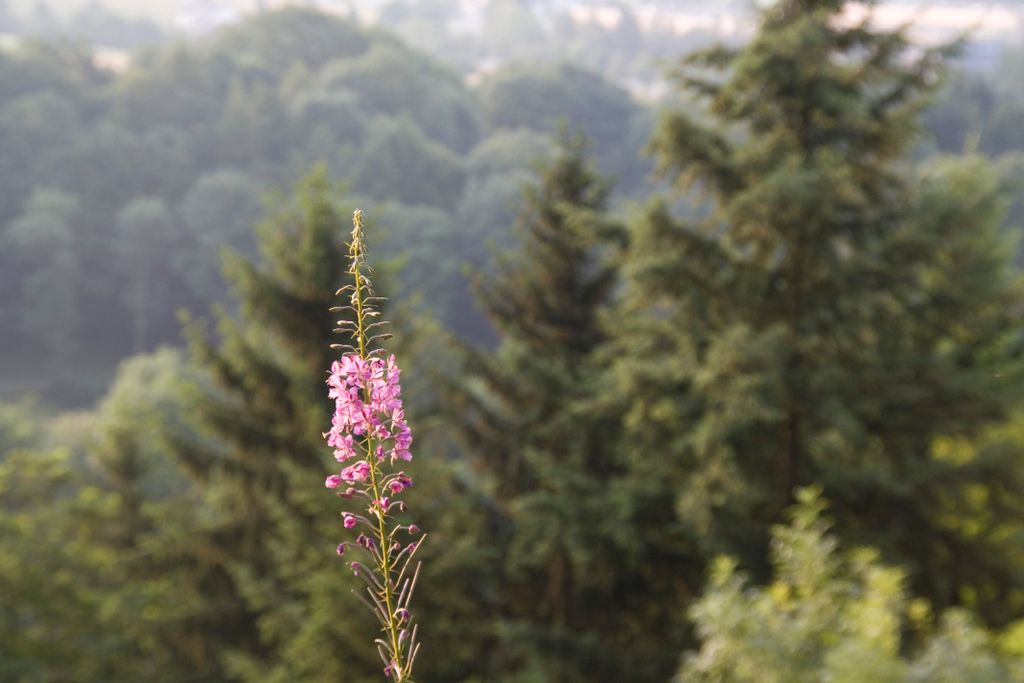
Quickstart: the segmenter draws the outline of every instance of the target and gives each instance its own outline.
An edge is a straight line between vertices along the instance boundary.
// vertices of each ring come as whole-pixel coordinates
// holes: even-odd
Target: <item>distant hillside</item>
[[[422,291],[444,321],[479,340],[488,334],[468,295],[463,266],[484,267],[489,261],[488,243],[508,244],[522,187],[534,179],[534,162],[545,156],[562,118],[588,135],[596,158],[622,190],[635,191],[648,168],[640,153],[650,129],[652,115],[599,76],[568,65],[543,65],[497,70],[473,89],[457,74],[385,31],[309,10],[291,9],[258,15],[197,39],[180,39],[134,52],[121,70],[103,69],[101,55],[73,42],[28,43],[0,54],[0,307],[2,377],[20,392],[29,386],[55,400],[76,404],[104,387],[113,364],[125,355],[179,340],[178,308],[201,312],[224,293],[218,267],[222,247],[252,251],[251,232],[267,190],[286,185],[318,163],[325,165],[351,198],[367,209],[381,258],[405,256],[404,269],[393,279],[391,293],[399,297]]]

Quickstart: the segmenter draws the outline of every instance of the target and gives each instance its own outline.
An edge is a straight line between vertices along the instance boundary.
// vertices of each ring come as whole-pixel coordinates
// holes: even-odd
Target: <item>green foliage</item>
[[[1012,498],[1022,473],[1013,456],[957,463],[934,457],[933,440],[944,435],[974,435],[1002,420],[1019,399],[1019,289],[998,231],[1002,204],[991,171],[980,160],[934,161],[919,172],[904,160],[926,97],[941,75],[942,51],[920,50],[912,60],[903,34],[840,24],[835,20],[844,3],[788,1],[766,9],[759,35],[743,50],[715,49],[688,58],[679,78],[702,106],[692,114],[667,114],[654,143],[664,174],[691,197],[704,198],[703,216],[679,219],[663,204],[655,204],[638,227],[627,268],[629,287],[622,315],[637,322],[620,339],[623,386],[638,476],[662,480],[661,505],[673,499],[681,522],[699,536],[705,554],[725,550],[763,577],[767,530],[789,503],[795,487],[819,482],[836,507],[843,541],[877,544],[888,560],[907,565],[913,588],[939,606],[972,603],[997,624],[1015,612],[1019,583],[1017,536],[969,535],[949,526],[972,490],[985,490],[993,510],[1019,522],[1024,511]],[[646,463],[650,452],[663,453],[666,465]]]
[[[354,584],[333,555],[336,511],[322,484],[326,466],[321,433],[330,420],[323,381],[332,356],[335,292],[345,280],[346,263],[341,252],[349,214],[335,201],[335,190],[322,167],[301,180],[291,197],[281,197],[256,232],[261,260],[255,264],[237,255],[227,260],[227,273],[239,305],[237,318],[222,311],[218,316],[218,339],[210,340],[195,323],[190,328],[193,361],[210,385],[192,396],[202,428],[182,434],[170,445],[171,457],[189,472],[211,509],[210,518],[190,528],[194,541],[179,548],[179,563],[198,569],[182,580],[198,601],[192,629],[215,655],[213,671],[221,678],[262,681],[364,680],[360,677],[379,670],[367,653],[356,652],[354,634],[367,626],[362,612],[338,610],[339,603]],[[216,557],[206,557],[203,548],[217,548]]]
[[[449,329],[463,329],[469,319],[464,303],[468,295],[463,274],[463,262],[467,260],[473,246],[458,237],[462,231],[451,214],[436,207],[388,202],[368,208],[372,252],[396,254],[397,258],[386,265],[395,271],[390,281],[394,289],[405,293],[405,302],[414,305],[417,315],[432,314]]]
[[[184,195],[178,208],[183,228],[194,245],[192,249],[179,251],[174,266],[197,296],[201,297],[217,289],[221,279],[219,272],[221,250],[226,247],[248,255],[254,255],[252,227],[258,220],[262,206],[261,190],[258,184],[243,172],[232,169],[222,169],[201,175]]]
[[[160,311],[164,306],[164,295],[173,281],[167,267],[166,255],[177,240],[178,227],[165,202],[158,198],[140,198],[134,200],[119,211],[116,217],[117,242],[113,260],[115,267],[122,269],[128,289],[126,293],[126,303],[133,317],[132,331],[134,351],[140,352],[148,347],[152,337],[151,330],[155,311]]]
[[[11,320],[12,324],[20,323],[23,332],[30,336],[45,336],[47,350],[66,362],[76,347],[76,336],[81,332],[84,322],[80,309],[81,294],[76,288],[83,275],[84,266],[78,246],[81,238],[72,227],[80,209],[77,198],[64,192],[39,188],[35,190],[28,201],[23,214],[10,223],[0,240],[20,259],[25,276],[20,285],[15,305],[27,311],[20,320]],[[54,315],[64,322],[64,335],[47,335]]]
[[[472,473],[463,475],[468,495],[484,513],[484,520],[447,519],[444,533],[475,550],[459,557],[472,579],[461,582],[470,591],[480,591],[474,615],[464,617],[479,626],[473,639],[488,656],[473,669],[500,672],[504,681],[653,680],[648,665],[653,633],[661,626],[627,615],[626,608],[650,598],[651,585],[640,580],[639,559],[631,554],[630,536],[641,531],[626,525],[615,503],[620,466],[613,447],[614,422],[598,411],[602,373],[595,353],[606,339],[597,315],[606,305],[617,277],[608,260],[622,233],[604,214],[607,186],[586,164],[579,141],[563,142],[538,186],[527,191],[519,223],[520,249],[498,260],[495,276],[481,280],[479,296],[501,339],[495,351],[462,347],[464,370],[448,378],[447,421],[454,427]]]
[[[637,153],[648,133],[646,113],[637,106],[624,91],[591,72],[566,64],[547,67],[510,66],[493,74],[479,86],[487,125],[491,132],[503,128],[526,128],[541,132],[554,133],[562,120],[574,122],[591,142],[600,168],[626,182],[627,190],[632,189],[631,184],[645,175],[647,168],[641,161]]]
[[[1006,49],[998,68],[987,73],[977,74],[964,72],[955,75],[936,103],[926,112],[925,121],[932,136],[931,142],[940,151],[952,153],[983,153],[997,160],[996,166],[1004,186],[1004,194],[1013,199],[1006,221],[1007,226],[1016,233],[1024,222],[1024,202],[1020,199],[1024,178],[1024,165],[1021,161],[1024,150],[1024,140],[1019,123],[1024,113],[1024,101],[1016,85],[1024,71],[1024,52],[1018,49]],[[1018,244],[1017,262],[1021,260],[1020,244]]]
[[[936,103],[926,113],[925,120],[938,148],[946,152],[971,152],[980,151],[995,157],[1024,150],[1024,138],[1020,133],[1019,121],[1024,107],[1024,99],[1016,86],[1024,72],[1024,52],[1018,48],[1009,48],[1004,51],[997,67],[985,73],[960,72],[953,77]]]
[[[553,131],[562,117],[572,121],[588,121],[587,136],[604,142],[622,131],[634,110],[628,99],[617,89],[605,83],[595,74],[567,65],[561,65],[546,69],[515,67],[496,72],[481,86],[484,96],[487,125],[492,129],[528,127],[543,131]]]
[[[81,521],[94,509],[87,498],[81,502],[72,497],[72,472],[66,451],[50,453],[23,451],[9,454],[0,462],[0,541],[5,549],[0,564],[0,676],[10,681],[60,681],[77,674],[78,680],[97,681],[116,673],[118,665],[110,655],[118,652],[118,638],[94,630],[103,620],[100,610],[105,591],[113,586],[92,584],[97,577],[96,562],[104,569],[111,569],[110,556],[105,558],[85,543],[72,541],[88,522]]]
[[[168,549],[188,540],[176,534],[178,520],[203,508],[200,500],[193,498],[180,471],[167,459],[163,434],[186,419],[178,385],[191,379],[179,353],[165,350],[124,363],[106,401],[65,435],[56,425],[47,425],[50,442],[68,439],[74,448],[60,447],[54,450],[11,450],[0,462],[0,539],[5,549],[0,566],[0,678],[15,681],[69,681],[150,680],[157,681],[206,680],[202,660],[194,655],[202,645],[189,633],[191,596],[182,590],[177,567],[168,561]]]
[[[767,586],[752,586],[732,559],[721,558],[715,563],[706,592],[690,609],[702,642],[701,650],[688,655],[676,679],[681,683],[715,682],[808,683],[825,680],[847,683],[930,683],[935,681],[993,683],[1020,679],[1024,674],[1024,660],[1001,648],[996,638],[975,623],[967,611],[951,610],[934,620],[925,601],[910,599],[903,571],[883,565],[873,548],[840,553],[818,489],[801,489],[796,496],[799,504],[790,511],[790,524],[773,528],[771,552],[774,578]],[[904,632],[910,636],[910,648],[904,641]]]
[[[3,455],[13,451],[27,449],[39,443],[42,431],[41,419],[38,413],[40,409],[36,400],[26,397],[16,401],[0,403],[0,460]]]
[[[477,102],[464,88],[454,75],[417,55],[396,41],[379,41],[356,59],[335,61],[324,68],[318,80],[326,91],[352,92],[365,109],[400,118],[404,116],[411,118],[431,139],[459,152],[464,152],[478,142],[482,132]]]
[[[42,353],[77,354],[75,385],[87,387],[93,373],[108,375],[120,357],[178,339],[176,311],[201,309],[224,294],[225,284],[218,274],[219,250],[225,245],[251,252],[248,229],[258,212],[255,196],[294,180],[318,162],[372,201],[436,207],[446,211],[447,241],[463,247],[449,251],[410,242],[380,254],[386,259],[405,251],[413,264],[436,263],[449,277],[404,279],[438,300],[448,299],[465,309],[467,286],[462,264],[485,265],[485,241],[504,234],[511,217],[508,205],[525,177],[496,177],[490,170],[468,171],[474,149],[486,149],[485,102],[458,77],[386,33],[304,8],[261,13],[197,39],[164,43],[133,52],[123,70],[103,71],[86,46],[29,42],[0,53],[0,198],[0,321],[10,333],[0,339],[0,353],[17,355],[24,366],[44,366]],[[61,218],[70,236],[60,251],[29,253],[4,238],[11,226],[43,209],[31,198],[42,191],[63,193],[76,207]],[[633,134],[625,143],[617,124],[607,128],[601,143],[610,164],[621,171],[617,158],[633,160],[642,142]],[[613,117],[638,116],[639,109],[597,77],[587,77],[584,90],[596,92]],[[34,387],[49,401],[67,406],[82,402],[86,390],[64,393],[38,377]],[[162,203],[161,219],[128,222],[127,208],[139,201]],[[510,150],[510,163],[528,167],[539,145]],[[127,258],[147,244],[163,256],[157,265]],[[553,108],[538,112],[543,121],[519,117],[523,125],[547,129]],[[69,334],[49,335],[48,325],[59,318]],[[412,223],[389,226],[406,235],[416,230],[415,217]],[[478,318],[461,328],[483,338]],[[32,232],[43,226],[38,219],[18,230]],[[141,299],[157,293],[143,312]],[[519,107],[517,102],[504,100],[500,107]],[[454,239],[464,225],[464,239]]]
[[[99,70],[84,48],[30,43],[0,54],[0,393],[36,389],[53,402],[82,403],[84,375],[105,376],[115,359],[179,336],[173,313],[223,299],[213,334],[189,323],[190,355],[164,350],[126,362],[98,409],[53,417],[41,402],[6,403],[0,410],[0,677],[14,681],[379,681],[380,666],[361,645],[374,625],[348,598],[354,582],[335,557],[337,506],[323,488],[326,369],[349,216],[323,168],[265,201],[271,213],[251,238],[263,191],[318,163],[370,201],[368,235],[388,289],[408,311],[430,309],[440,320],[403,324],[399,341],[419,360],[403,376],[423,470],[409,500],[430,536],[418,595],[426,655],[417,664],[428,681],[661,681],[671,676],[686,645],[704,644],[684,665],[679,680],[836,681],[1016,680],[1024,625],[989,633],[1023,614],[1019,289],[1000,222],[1021,173],[1019,156],[1004,154],[995,169],[974,156],[909,161],[919,116],[943,71],[941,52],[910,47],[901,35],[835,21],[841,0],[782,0],[765,9],[760,35],[744,49],[714,49],[687,61],[680,73],[687,114],[667,113],[653,146],[679,200],[654,202],[623,232],[607,215],[611,187],[590,168],[578,143],[552,143],[565,116],[593,140],[597,169],[620,174],[620,193],[647,192],[637,151],[652,122],[627,93],[580,67],[516,65],[462,80],[381,32],[306,10],[270,11],[204,37],[137,52],[123,74]],[[482,36],[447,41],[452,6],[429,0],[402,29],[441,50],[470,46],[458,63],[525,50],[524,37],[618,74],[638,72],[641,40],[678,48],[704,37],[640,33],[638,18],[623,10],[620,26],[537,24],[514,3],[489,2]],[[1019,99],[1012,59],[998,78],[959,83],[929,117],[939,150],[1013,151]],[[838,524],[829,534],[816,497],[793,492],[813,482],[832,500]],[[474,269],[487,323],[467,304],[468,270]],[[725,550],[738,559],[716,563],[711,587],[697,603],[711,559]],[[791,526],[775,528],[796,494],[803,498]],[[936,621],[914,596],[925,596],[945,615]],[[491,246],[518,248],[489,264]],[[48,385],[17,377],[46,372]],[[441,349],[453,330],[465,342]]]
[[[354,166],[353,183],[357,190],[376,198],[393,198],[404,203],[430,205],[451,210],[461,195],[465,177],[461,159],[453,152],[427,138],[410,120],[382,118],[376,120],[370,125],[362,151]]]
[[[260,13],[251,20],[229,28],[211,41],[210,49],[216,55],[238,60],[249,67],[255,73],[282,75],[297,61],[309,68],[321,67],[336,58],[357,56],[369,49],[372,39],[354,22],[337,20],[320,13],[299,8],[287,8],[277,12]]]
[[[524,189],[535,179],[535,166],[551,161],[554,143],[550,136],[526,129],[503,129],[497,131],[472,150],[467,158],[467,180],[454,217],[460,230],[452,238],[452,254],[458,254],[457,264],[466,264],[477,272],[488,271],[494,249],[507,249],[515,246],[515,234],[507,226],[514,225]],[[485,320],[480,317],[466,314],[464,302],[471,299],[469,283],[462,276],[454,278],[449,289],[456,303],[451,314],[442,319],[451,330],[465,339],[475,341],[492,340],[493,336]]]
[[[472,149],[466,159],[467,171],[471,176],[484,176],[505,173],[523,172],[532,169],[538,164],[550,161],[552,149],[552,141],[549,136],[527,128],[506,128],[499,130]]]

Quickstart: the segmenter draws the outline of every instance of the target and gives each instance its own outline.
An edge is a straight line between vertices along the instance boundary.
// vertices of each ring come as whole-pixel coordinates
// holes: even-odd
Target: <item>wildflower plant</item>
[[[396,683],[411,683],[413,666],[420,647],[410,605],[420,569],[418,561],[409,573],[412,560],[423,539],[416,524],[402,524],[393,514],[406,512],[406,504],[398,498],[413,481],[400,466],[411,460],[411,432],[405,419],[399,381],[400,370],[394,358],[377,345],[389,336],[376,308],[384,300],[374,295],[364,246],[362,212],[355,210],[349,252],[351,282],[336,293],[347,296],[348,304],[330,310],[348,312],[351,319],[339,320],[337,332],[350,334],[353,343],[331,345],[344,351],[340,359],[333,362],[327,384],[335,406],[331,429],[324,435],[342,469],[326,478],[326,488],[339,489],[337,496],[366,506],[342,512],[343,526],[356,534],[354,542],[342,542],[336,547],[339,557],[352,552],[359,556],[348,563],[354,573],[365,583],[365,594],[353,591],[378,618],[382,631],[374,640],[383,662],[385,675]]]

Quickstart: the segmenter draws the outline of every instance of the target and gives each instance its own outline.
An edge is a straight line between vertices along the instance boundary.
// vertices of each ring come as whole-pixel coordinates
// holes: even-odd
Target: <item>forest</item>
[[[338,355],[338,289],[348,282],[353,210],[361,209],[377,293],[384,295],[414,441],[408,507],[427,533],[414,609],[421,630],[418,682],[1002,683],[1024,679],[1024,50],[1006,46],[992,70],[965,67],[971,36],[943,44],[915,43],[908,28],[848,20],[846,0],[782,0],[762,4],[751,39],[718,44],[706,36],[650,36],[672,90],[657,100],[639,98],[622,84],[649,71],[625,56],[645,46],[641,30],[583,34],[562,52],[532,56],[522,43],[433,45],[412,2],[395,2],[376,25],[300,7],[260,12],[197,37],[172,37],[103,15],[85,30],[121,41],[131,58],[117,69],[102,63],[91,43],[54,32],[0,46],[0,681],[15,683],[160,683],[382,681],[373,617],[350,593],[361,584],[335,550],[345,538],[338,498],[322,485],[335,466],[324,439],[333,417],[325,379]]]

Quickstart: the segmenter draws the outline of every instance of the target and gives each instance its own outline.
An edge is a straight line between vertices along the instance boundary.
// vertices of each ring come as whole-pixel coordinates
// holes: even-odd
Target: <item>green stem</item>
[[[394,598],[391,583],[391,546],[385,524],[385,511],[378,502],[382,499],[379,480],[380,476],[377,460],[374,452],[372,435],[366,434],[367,462],[370,466],[370,480],[377,517],[377,532],[381,551],[379,568],[383,579],[383,597],[387,613],[387,631],[395,659],[396,683],[401,683],[408,680],[402,660],[398,638],[400,629],[395,616]],[[359,266],[362,255],[361,238],[354,236],[352,248],[353,264],[352,271],[355,286],[353,299],[356,314],[357,338],[360,358],[364,361],[368,361],[363,295],[363,282]],[[370,387],[364,386],[364,402],[368,404],[372,398]],[[361,228],[361,217],[356,215],[357,228]]]

